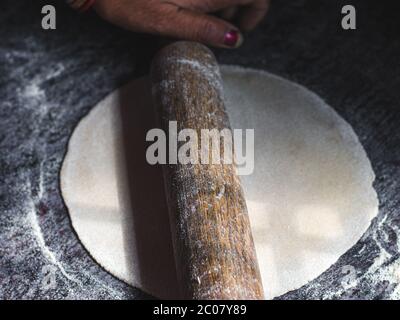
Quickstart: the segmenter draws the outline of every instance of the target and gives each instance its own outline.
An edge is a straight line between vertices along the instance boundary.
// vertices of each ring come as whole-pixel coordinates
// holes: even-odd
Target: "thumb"
[[[238,28],[224,20],[220,19],[216,17],[195,11],[180,8],[172,14],[168,16],[168,20],[163,27],[163,32],[166,35],[182,39],[200,42],[206,44],[217,47],[233,48],[237,48],[243,43],[243,37]]]

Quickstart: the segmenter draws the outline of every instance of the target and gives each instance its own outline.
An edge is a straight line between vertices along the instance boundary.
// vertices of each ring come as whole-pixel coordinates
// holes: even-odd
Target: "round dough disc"
[[[270,299],[302,286],[325,271],[361,237],[378,211],[377,195],[372,186],[374,174],[366,154],[352,128],[330,107],[316,95],[302,86],[265,72],[225,66],[222,70],[228,112],[233,129],[255,129],[255,166],[253,174],[241,177],[249,213],[266,298]],[[151,102],[150,84],[147,77],[134,81],[112,93],[97,105],[78,125],[71,138],[61,173],[62,194],[70,213],[73,226],[83,244],[96,261],[115,276],[159,298],[178,298],[175,269],[161,167],[148,165],[145,158],[145,150],[151,143],[144,141],[147,131],[157,126]]]

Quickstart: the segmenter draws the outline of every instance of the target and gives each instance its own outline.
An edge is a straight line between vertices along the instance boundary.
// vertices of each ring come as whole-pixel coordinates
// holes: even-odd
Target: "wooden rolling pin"
[[[234,164],[179,164],[165,165],[163,168],[178,279],[183,299],[263,299],[263,290],[245,201],[240,182],[237,176]],[[153,94],[153,99],[163,128],[167,133],[170,121],[177,121],[177,130],[194,129],[200,138],[200,129],[216,129],[221,130],[230,127],[224,104],[222,84],[219,68],[213,53],[206,47],[197,43],[187,42],[176,42],[162,49],[153,61],[151,73]],[[224,151],[221,146],[221,158]]]

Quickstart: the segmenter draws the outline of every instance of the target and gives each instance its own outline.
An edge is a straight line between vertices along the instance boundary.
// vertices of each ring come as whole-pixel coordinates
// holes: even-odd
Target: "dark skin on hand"
[[[94,7],[97,13],[107,21],[131,31],[164,36],[178,39],[195,41],[216,47],[235,48],[240,46],[243,40],[241,31],[250,31],[256,27],[265,16],[269,8],[270,0],[112,0],[97,0]],[[231,21],[237,22],[237,26],[233,25]]]

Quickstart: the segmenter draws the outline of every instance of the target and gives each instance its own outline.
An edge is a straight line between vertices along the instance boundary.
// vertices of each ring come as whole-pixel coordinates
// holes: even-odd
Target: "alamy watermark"
[[[206,165],[211,164],[215,165],[230,164],[236,165],[238,175],[249,175],[253,173],[254,169],[254,129],[236,129],[232,130],[226,128],[221,130],[215,129],[201,129],[199,132],[193,129],[183,129],[178,132],[178,125],[176,121],[169,121],[168,133],[161,129],[155,128],[148,131],[146,137],[146,141],[154,142],[147,148],[146,155],[147,162],[152,165],[159,164],[201,164]]]

